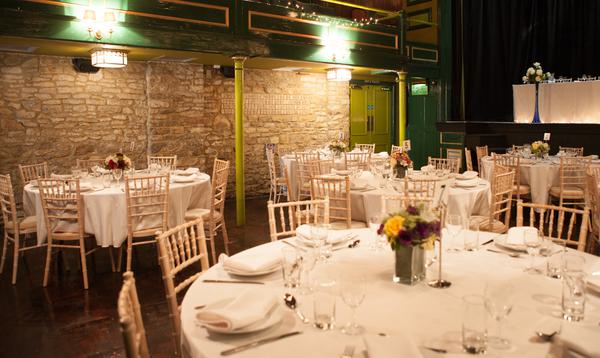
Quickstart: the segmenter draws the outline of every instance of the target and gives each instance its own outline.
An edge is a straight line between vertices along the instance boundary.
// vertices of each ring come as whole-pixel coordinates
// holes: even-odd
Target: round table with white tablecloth
[[[127,239],[127,227],[126,200],[122,180],[120,186],[113,185],[108,188],[102,188],[101,183],[93,182],[94,189],[82,192],[84,210],[85,214],[85,232],[94,235],[99,246],[106,247],[119,247]],[[168,221],[168,226],[173,227],[185,222],[185,211],[194,208],[210,208],[211,198],[211,191],[210,176],[204,173],[198,173],[193,181],[184,183],[171,182],[169,186]],[[29,184],[24,187],[23,198],[24,211],[28,215],[37,215],[37,232],[38,244],[42,244],[46,241],[47,233],[41,201],[38,188]],[[93,179],[82,179],[82,183],[92,184]]]
[[[222,351],[256,340],[297,330],[303,333],[237,353],[235,357],[340,357],[348,344],[356,347],[354,357],[362,357],[366,341],[369,356],[377,358],[396,357],[443,357],[423,346],[442,348],[454,356],[471,356],[461,352],[460,337],[462,314],[462,297],[471,294],[483,294],[486,283],[498,283],[509,281],[515,286],[515,303],[511,313],[504,321],[503,335],[511,341],[513,347],[508,350],[489,349],[486,356],[499,357],[546,357],[551,348],[551,343],[539,343],[534,337],[534,331],[549,321],[562,325],[561,338],[568,335],[579,344],[593,347],[600,337],[598,326],[600,319],[600,297],[588,293],[584,322],[570,323],[554,317],[560,310],[561,281],[544,276],[524,273],[529,260],[483,250],[473,252],[461,251],[448,251],[444,256],[444,278],[452,282],[451,288],[434,290],[422,282],[412,287],[393,283],[393,253],[389,249],[378,251],[369,249],[373,234],[369,229],[351,229],[361,240],[359,247],[335,250],[328,264],[318,263],[315,271],[326,270],[332,275],[344,273],[364,275],[367,285],[365,298],[357,310],[357,322],[365,327],[365,333],[358,336],[346,336],[337,329],[322,332],[309,324],[303,324],[280,300],[281,309],[275,310],[280,317],[273,326],[257,332],[242,334],[228,334],[210,333],[196,321],[197,306],[212,306],[250,290],[261,290],[264,295],[282,296],[284,290],[280,271],[257,277],[230,276],[220,264],[213,266],[191,285],[183,299],[181,311],[181,338],[184,349],[194,358],[219,356]],[[288,246],[281,242],[273,242],[244,251],[244,255],[281,255],[281,249]],[[338,297],[336,301],[336,327],[344,325],[351,317],[349,307]],[[312,320],[313,295],[296,294],[298,308]],[[265,282],[261,285],[202,282],[205,279],[237,280],[248,279]],[[600,264],[600,259],[583,253],[576,253],[585,257],[588,272],[591,265]],[[481,232],[480,241],[487,241],[497,234]]]

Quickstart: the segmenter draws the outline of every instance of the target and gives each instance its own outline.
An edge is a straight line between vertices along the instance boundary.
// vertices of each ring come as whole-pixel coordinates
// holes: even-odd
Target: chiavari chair
[[[438,158],[428,157],[428,165],[432,166],[437,170],[448,170],[452,173],[458,174],[460,165],[459,164],[459,159]]]
[[[559,152],[561,151],[566,153],[569,155],[582,157],[584,154],[584,147],[567,147],[559,146]]]
[[[277,169],[275,152],[271,149],[267,149],[266,152],[268,168],[269,168],[270,187],[269,196],[269,200],[273,199],[277,202],[279,202],[281,196],[288,190],[288,186],[285,177],[277,177]]]
[[[466,147],[465,148],[464,150],[465,152],[466,170],[468,171],[472,171],[474,170],[473,167],[472,157],[471,150]]]
[[[591,157],[560,157],[559,182],[559,186],[555,186],[551,187],[549,193],[551,197],[558,198],[559,202],[559,206],[571,205],[575,206],[585,204],[585,174],[591,162]]]
[[[323,200],[327,198],[329,199],[329,219],[330,223],[338,222],[345,223],[347,228],[352,228],[351,212],[350,189],[350,183],[348,175],[344,177],[330,176],[318,176],[311,179],[311,200]]]
[[[367,152],[371,154],[373,154],[374,153],[376,144],[360,144],[356,143],[354,147],[356,150],[361,151]]]
[[[492,196],[490,206],[490,212],[488,216],[472,216],[469,225],[471,229],[480,229],[486,231],[498,233],[503,233],[507,232],[510,225],[510,221],[514,176],[514,171],[500,165],[497,165],[494,169],[491,188]]]
[[[147,164],[150,169],[151,164],[152,165],[158,165],[161,167],[168,167],[171,171],[176,169],[177,167],[177,155],[173,155],[175,156],[148,156],[147,159]]]
[[[273,203],[273,201],[268,201],[268,210],[270,237],[272,242],[295,235],[295,231],[297,227],[303,224],[314,224],[318,223],[329,224],[329,198],[319,200],[310,200],[293,202],[279,203]]]
[[[48,178],[48,165],[46,161],[42,163],[29,165],[19,165],[20,175],[21,175],[22,185],[24,186],[33,180],[40,178]]]
[[[124,342],[125,350],[127,358],[150,358],[145,329],[143,321],[133,272],[128,271],[123,274],[124,281],[118,297],[117,306],[119,321]]]
[[[368,170],[371,156],[371,152],[344,152],[344,167],[348,170],[357,169]]]
[[[523,184],[521,182],[521,177],[520,156],[505,154],[497,154],[493,153],[492,155],[494,166],[499,165],[506,167],[510,170],[515,171],[514,180],[513,196],[516,196],[516,200],[521,200],[521,196],[526,196],[531,194],[531,190],[529,185]]]

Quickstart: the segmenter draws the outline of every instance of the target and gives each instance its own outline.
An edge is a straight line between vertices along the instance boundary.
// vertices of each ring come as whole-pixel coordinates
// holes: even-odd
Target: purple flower
[[[413,215],[418,215],[419,213],[419,209],[417,207],[413,206],[409,206],[407,209],[408,214]]]
[[[411,232],[410,232],[406,230],[403,230],[399,232],[397,237],[397,241],[404,246],[411,246],[412,242],[412,237]]]
[[[430,236],[432,229],[429,223],[419,221],[419,222],[416,223],[415,230],[416,234],[421,238],[426,238]]]

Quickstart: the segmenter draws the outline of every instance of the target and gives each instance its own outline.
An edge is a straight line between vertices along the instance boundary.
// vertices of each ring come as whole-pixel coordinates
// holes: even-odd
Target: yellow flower
[[[399,233],[402,228],[403,224],[405,220],[403,217],[399,216],[395,216],[387,220],[384,226],[384,233],[389,237],[394,237]]]
[[[539,147],[539,144],[537,142],[533,142],[535,143],[532,143],[532,149],[533,151],[537,151]]]
[[[433,250],[434,248],[435,237],[436,236],[432,235],[425,241],[421,244],[421,247],[425,250]]]

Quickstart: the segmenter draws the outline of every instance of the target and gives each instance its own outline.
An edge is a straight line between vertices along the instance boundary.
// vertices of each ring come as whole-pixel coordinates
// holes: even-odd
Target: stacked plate
[[[465,171],[465,172],[461,174],[456,176],[454,184],[456,187],[469,188],[475,187],[479,185],[479,182],[478,173],[474,171]]]

